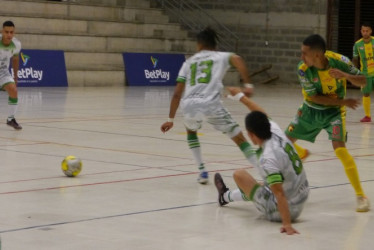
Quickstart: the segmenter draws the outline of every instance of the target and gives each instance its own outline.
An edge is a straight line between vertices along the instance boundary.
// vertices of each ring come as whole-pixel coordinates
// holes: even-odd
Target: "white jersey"
[[[300,204],[306,201],[309,191],[309,187],[305,172],[301,161],[294,148],[292,143],[276,123],[270,120],[272,135],[270,139],[264,142],[262,146],[262,150],[257,167],[266,185],[270,186],[277,183],[281,183],[289,204],[294,205]]]
[[[21,49],[21,43],[18,39],[14,38],[13,38],[11,43],[7,46],[3,45],[2,40],[2,36],[0,33],[0,79],[2,78],[10,75],[9,71],[9,67],[12,56],[16,56],[20,53]]]
[[[180,70],[178,75],[177,82],[185,83],[185,89],[183,97],[181,101],[184,108],[190,104],[211,104],[221,100],[221,93],[223,86],[222,80],[226,72],[230,66],[230,58],[233,53],[206,50],[202,50],[185,61]]]

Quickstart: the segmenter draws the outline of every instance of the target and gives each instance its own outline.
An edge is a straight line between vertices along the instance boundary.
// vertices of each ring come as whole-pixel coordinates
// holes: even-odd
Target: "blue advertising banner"
[[[182,54],[172,54],[150,53],[123,53],[123,58],[125,66],[126,79],[127,85],[132,86],[171,86],[176,84],[176,79],[180,68],[185,60],[185,56]]]
[[[18,87],[57,87],[68,86],[65,62],[64,53],[63,51],[53,50],[34,50],[22,49],[20,55],[20,65],[18,73]],[[11,72],[14,77],[13,68]]]

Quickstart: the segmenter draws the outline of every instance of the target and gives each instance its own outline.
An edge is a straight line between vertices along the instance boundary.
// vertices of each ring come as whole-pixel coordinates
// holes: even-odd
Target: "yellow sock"
[[[365,114],[366,115],[364,116],[371,117],[371,109],[370,111],[371,100],[370,96],[363,96],[363,106]]]
[[[340,147],[335,150],[335,152],[337,157],[339,158],[343,165],[347,176],[356,193],[357,196],[365,196],[363,191],[361,185],[358,172],[357,167],[353,158],[345,147]]]
[[[306,156],[307,152],[307,150],[298,145],[299,144],[293,143],[294,146],[300,158],[301,159],[302,159]]]

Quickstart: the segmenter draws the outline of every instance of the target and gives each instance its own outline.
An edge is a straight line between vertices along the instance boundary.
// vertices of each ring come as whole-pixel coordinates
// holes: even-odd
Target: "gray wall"
[[[246,61],[251,71],[255,70],[266,64],[272,64],[271,74],[278,74],[280,78],[279,82],[284,83],[297,83],[296,72],[296,68],[297,64],[300,60],[300,49],[302,40],[307,36],[314,33],[318,33],[324,37],[326,36],[326,26],[327,0],[238,0],[234,1],[230,0],[196,0],[201,6],[217,19],[229,26],[240,38],[238,52]]]

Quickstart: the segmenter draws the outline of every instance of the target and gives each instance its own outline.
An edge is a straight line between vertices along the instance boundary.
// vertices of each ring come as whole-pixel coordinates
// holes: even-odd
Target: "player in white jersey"
[[[245,64],[241,57],[232,53],[224,52],[219,52],[215,50],[217,43],[217,36],[214,30],[208,28],[197,34],[197,44],[198,52],[190,58],[186,60],[180,70],[177,80],[177,84],[171,101],[168,121],[162,124],[161,131],[165,133],[173,127],[173,121],[180,103],[183,111],[184,122],[187,132],[187,141],[200,171],[198,182],[205,185],[208,181],[208,175],[201,154],[199,139],[196,132],[202,127],[203,119],[209,123],[216,129],[226,134],[236,143],[247,158],[253,157],[253,151],[250,145],[245,138],[238,125],[232,118],[230,114],[223,106],[221,100],[221,91],[223,87],[222,79],[230,65],[234,66],[239,72],[244,83],[248,83],[244,91],[248,94],[252,93],[252,88],[249,82],[249,75]]]
[[[302,162],[296,152],[291,141],[287,138],[285,134],[275,122],[269,120],[263,109],[260,107],[236,88],[228,88],[236,100],[239,100],[249,108],[252,112],[248,114],[245,120],[246,127],[249,136],[254,144],[259,146],[258,153],[258,161],[252,162],[258,170],[264,183],[257,182],[247,171],[243,169],[235,171],[233,176],[238,188],[232,191],[226,187],[220,174],[216,173],[215,178],[215,182],[219,195],[218,202],[222,206],[234,201],[253,201],[257,209],[270,221],[282,221],[281,231],[291,235],[299,232],[292,227],[291,222],[299,216],[308,197],[309,191],[309,186],[303,166]]]
[[[21,49],[21,45],[20,41],[14,38],[14,33],[15,27],[13,21],[7,21],[3,23],[3,27],[0,38],[0,85],[1,89],[7,91],[9,96],[8,101],[9,111],[9,115],[6,123],[10,126],[17,130],[23,129],[22,128],[15,119],[15,116],[18,104],[17,79],[17,74],[19,67],[19,54]],[[9,71],[9,66],[11,60],[14,74],[14,79]]]

